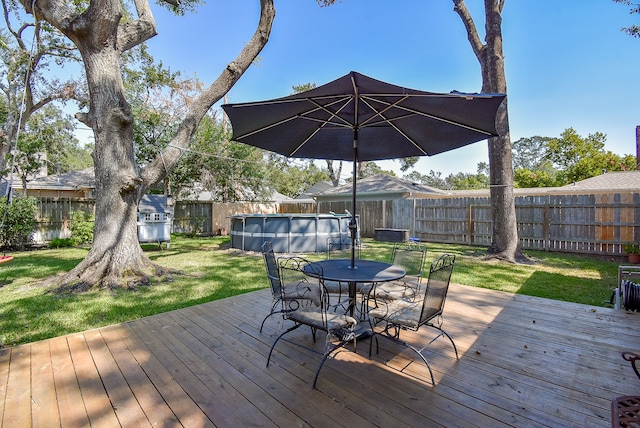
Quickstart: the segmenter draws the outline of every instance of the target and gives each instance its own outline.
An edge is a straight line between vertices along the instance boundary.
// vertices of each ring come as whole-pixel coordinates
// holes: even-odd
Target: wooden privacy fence
[[[209,202],[187,201],[178,201],[174,209],[173,232],[180,233],[208,236],[213,235],[228,235],[230,223],[229,217],[234,214],[241,214],[262,213],[269,214],[278,212],[278,206],[274,203],[229,203]]]
[[[623,254],[623,244],[630,242],[640,242],[640,193],[602,193],[604,194],[516,196],[516,215],[520,244],[523,249],[603,254]],[[456,243],[483,246],[491,244],[491,207],[489,197],[457,197],[375,201],[358,201],[361,237],[374,237],[376,228],[406,229],[414,236],[426,242]],[[226,235],[229,231],[229,217],[234,214],[270,213],[344,213],[352,208],[350,202],[288,203],[223,203],[180,201],[175,206],[173,232],[198,235]],[[74,211],[92,212],[94,208],[93,200],[74,200],[55,198],[40,199],[35,242],[47,242],[52,239],[70,236],[69,225],[70,213]]]
[[[640,241],[640,193],[612,193],[608,194],[568,195],[518,196],[515,201],[518,235],[522,249],[604,254],[622,254],[624,243]],[[464,197],[460,198],[426,199],[416,200],[414,233],[423,240],[449,243],[453,242],[484,246],[490,246],[492,231],[490,198],[486,197]]]
[[[640,242],[640,193],[605,193],[601,194],[517,196],[515,200],[517,225],[520,244],[523,249],[603,254],[623,254],[623,244],[630,242]],[[374,237],[376,228],[407,229],[414,236],[426,242],[457,243],[482,246],[490,246],[492,233],[491,206],[489,197],[452,197],[377,201],[358,201],[358,212],[360,219],[361,237]],[[351,207],[350,202],[320,202],[316,212],[343,212]],[[310,212],[298,210],[291,204],[282,204],[279,212]]]

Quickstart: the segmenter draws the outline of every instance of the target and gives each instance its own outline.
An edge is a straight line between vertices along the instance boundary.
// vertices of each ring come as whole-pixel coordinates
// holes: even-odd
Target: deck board
[[[47,426],[51,421],[60,421],[55,390],[53,368],[51,364],[51,354],[49,345],[49,341],[40,341],[30,345],[31,349],[31,368],[39,382],[32,385],[32,414],[34,426]]]
[[[336,427],[505,426],[601,427],[610,425],[610,402],[615,396],[640,394],[640,381],[619,354],[624,350],[640,351],[640,314],[455,285],[451,287],[445,310],[444,327],[454,338],[461,358],[457,362],[450,343],[441,337],[425,351],[437,384],[431,386],[427,368],[407,350],[380,337],[378,352],[369,357],[369,341],[360,341],[356,351],[343,351],[324,365],[315,391],[311,385],[324,343],[321,335],[314,345],[309,328],[301,328],[290,334],[290,342],[279,341],[268,368],[265,361],[275,337],[283,330],[283,320],[277,316],[270,317],[261,333],[258,328],[272,301],[267,289],[111,326],[0,350],[0,423],[1,427],[56,426],[182,426],[186,427],[269,426]],[[413,344],[426,343],[435,333],[423,329],[403,336]]]

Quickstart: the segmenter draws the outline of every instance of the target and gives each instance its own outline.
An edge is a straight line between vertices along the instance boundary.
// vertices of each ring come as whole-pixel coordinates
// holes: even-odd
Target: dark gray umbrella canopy
[[[497,135],[495,124],[496,112],[506,95],[488,94],[434,93],[405,88],[376,80],[356,72],[352,72],[336,80],[308,91],[281,98],[263,101],[222,105],[233,126],[233,140],[275,152],[289,157],[321,159],[368,161],[416,156],[433,155],[450,150]],[[353,150],[357,140],[357,151]]]
[[[350,73],[334,81],[308,91],[277,99],[245,103],[222,105],[232,124],[233,140],[278,153],[288,157],[353,161],[353,213],[350,225],[352,240],[356,238],[356,162],[438,154],[498,135],[495,126],[496,112],[506,96],[502,94],[431,93],[402,87],[376,80],[356,72]],[[355,267],[355,251],[352,245],[351,267]]]

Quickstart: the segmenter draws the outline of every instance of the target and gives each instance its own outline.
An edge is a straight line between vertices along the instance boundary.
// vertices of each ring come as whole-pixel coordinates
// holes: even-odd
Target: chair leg
[[[420,351],[420,350],[415,347],[407,342],[399,341],[399,342],[404,344],[407,347],[411,349],[420,357],[427,367],[430,373],[431,380],[433,385],[435,386],[435,381],[433,373],[431,368],[426,358]]]
[[[278,311],[276,311],[276,308],[280,300],[275,300],[272,305],[272,307],[269,314],[263,319],[259,332],[262,333],[263,328],[264,324],[269,317],[277,313],[283,313],[283,311],[282,310]]]
[[[267,319],[273,315],[278,314],[286,314],[291,311],[283,310],[279,310],[277,311],[273,311],[266,316],[263,320],[261,324],[261,326],[259,332],[262,333],[263,327]]]
[[[272,346],[269,353],[266,365],[268,367],[272,353],[278,341],[285,335],[290,332],[298,328],[303,324],[295,324],[295,325],[291,327],[277,337]]]
[[[427,326],[432,327],[440,331],[440,334],[430,341],[427,345],[427,346],[432,343],[439,337],[443,335],[447,337],[451,343],[454,349],[457,360],[459,360],[459,356],[456,345],[455,344],[451,336],[445,331],[442,328],[432,324],[426,324]],[[422,349],[426,348],[426,346],[423,348]]]
[[[374,320],[370,318],[369,321],[371,332],[370,340],[369,345],[369,358],[371,358],[372,354],[372,347],[373,341],[375,338],[376,346],[376,354],[380,353],[379,352],[379,343],[376,335],[380,333],[376,333]]]
[[[277,312],[271,312],[264,318],[261,324],[261,326],[259,332],[262,333],[263,328],[264,324],[268,318],[275,314]]]
[[[435,387],[435,381],[433,373],[431,368],[425,356],[421,352],[424,348],[421,350],[406,342],[392,335],[382,334],[382,336],[386,337],[390,340],[411,349],[420,357],[425,364],[429,371],[432,383]],[[373,329],[373,334],[371,338],[369,353],[370,358],[371,356],[372,346],[372,342],[375,337],[376,341],[376,348],[377,354],[379,351],[379,346],[378,341],[376,335],[381,335],[381,333],[377,333]],[[457,349],[456,354],[457,356]]]
[[[315,374],[314,379],[312,386],[315,390],[318,378],[321,370],[324,364],[334,351],[338,350],[351,341],[352,340],[342,340],[336,345],[332,345],[328,351],[324,353],[323,357],[317,369]],[[356,342],[356,340],[354,337],[354,347]]]

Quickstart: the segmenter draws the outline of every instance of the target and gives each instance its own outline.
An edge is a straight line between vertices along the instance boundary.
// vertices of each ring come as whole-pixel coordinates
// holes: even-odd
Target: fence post
[[[468,232],[467,237],[468,235],[467,241],[468,245],[472,245],[473,243],[473,232],[474,228],[473,221],[473,205],[469,203],[467,213],[468,211],[467,224]]]
[[[548,202],[545,202],[543,206],[543,247],[544,251],[550,251],[550,223],[549,225],[550,217],[550,207]]]

